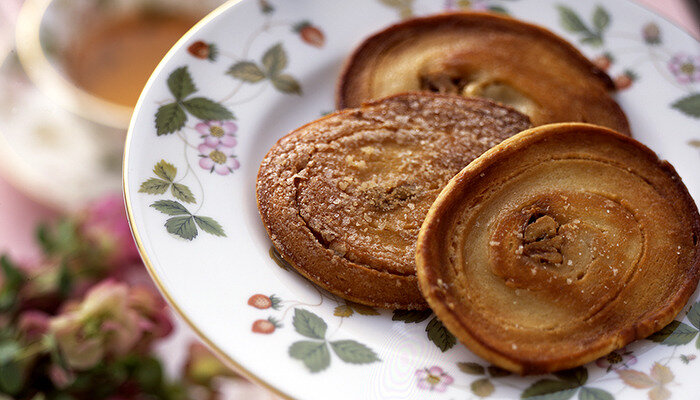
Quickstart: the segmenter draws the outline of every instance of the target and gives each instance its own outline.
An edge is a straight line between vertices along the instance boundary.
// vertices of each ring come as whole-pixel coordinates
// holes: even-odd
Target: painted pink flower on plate
[[[674,55],[668,63],[668,67],[679,83],[686,84],[700,81],[700,56],[693,56],[686,54],[681,53]]]
[[[454,380],[450,375],[446,373],[439,366],[434,366],[430,368],[420,369],[416,370],[417,385],[419,389],[441,392],[445,392],[448,386],[452,384]]]
[[[600,368],[604,368],[608,372],[612,370],[624,369],[628,368],[633,365],[637,363],[637,358],[633,355],[631,351],[626,350],[626,348],[622,348],[622,349],[614,351],[603,357],[597,359],[595,363]]]
[[[198,149],[200,153],[200,159],[199,164],[202,168],[221,175],[228,175],[240,167],[240,164],[233,153],[231,148],[220,146],[210,146],[206,142],[199,145]]]
[[[229,147],[234,147],[237,145],[237,141],[235,137],[238,127],[233,121],[207,121],[196,124],[195,128],[204,140],[204,143],[210,147],[216,147],[220,146]]]

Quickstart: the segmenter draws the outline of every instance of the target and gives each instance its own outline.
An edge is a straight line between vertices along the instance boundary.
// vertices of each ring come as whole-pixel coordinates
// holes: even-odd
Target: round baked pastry
[[[668,324],[684,306],[698,284],[700,264],[700,219],[696,205],[673,167],[637,141],[601,127],[584,124],[554,124],[525,131],[492,148],[455,176],[432,206],[421,229],[417,244],[417,270],[421,290],[434,312],[451,332],[476,354],[501,367],[522,374],[541,373],[570,368],[592,361],[637,339],[644,338]]]
[[[584,122],[604,126],[628,135],[630,131],[627,119],[620,107],[607,92],[615,88],[612,80],[570,44],[546,29],[510,18],[484,13],[459,12],[412,19],[392,26],[366,39],[349,58],[339,80],[337,94],[337,108],[355,107],[366,101],[400,92],[420,90],[489,98],[512,107],[529,116],[534,126],[557,122]]]
[[[272,242],[291,265],[311,281],[344,298],[367,305],[398,309],[419,309],[428,307],[418,287],[415,271],[415,244],[420,227],[430,205],[450,178],[487,149],[530,126],[527,117],[511,109],[486,100],[440,95],[402,94],[367,104],[360,108],[340,111],[301,127],[279,140],[264,158],[259,169],[256,191],[259,211]]]

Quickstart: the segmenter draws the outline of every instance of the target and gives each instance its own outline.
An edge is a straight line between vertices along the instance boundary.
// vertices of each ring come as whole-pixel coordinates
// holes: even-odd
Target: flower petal
[[[196,131],[202,135],[208,135],[209,133],[209,127],[207,124],[199,122],[195,127]]]
[[[215,172],[220,175],[225,176],[223,175],[228,175],[230,172],[229,167],[224,164],[217,164],[214,168]]]
[[[437,366],[433,366],[427,371],[432,375],[440,376],[443,372],[443,369]]]
[[[237,145],[237,141],[235,137],[232,135],[227,134],[220,138],[219,141],[220,144],[226,147],[233,147]]]
[[[201,159],[200,157],[199,163],[200,167],[206,170],[210,170],[214,165],[215,164],[214,161],[207,157],[202,157]]]
[[[207,156],[213,151],[216,149],[216,146],[210,146],[206,144],[206,141],[198,146],[198,149],[200,153]]]
[[[213,136],[206,136],[204,140],[203,144],[212,148],[212,149],[217,147],[221,142],[220,139]]]
[[[231,157],[230,156],[225,164],[227,167],[233,170],[239,169],[240,167],[240,162],[235,158]]]

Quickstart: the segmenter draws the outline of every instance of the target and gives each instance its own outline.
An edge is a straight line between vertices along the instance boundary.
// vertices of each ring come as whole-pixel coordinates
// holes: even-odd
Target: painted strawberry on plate
[[[281,301],[278,296],[272,295],[268,296],[261,294],[254,294],[248,300],[247,304],[253,307],[260,309],[266,309],[271,308],[276,310],[279,309]]]
[[[308,44],[312,46],[320,48],[324,45],[325,41],[325,36],[321,30],[317,27],[313,25],[308,21],[302,21],[294,26],[294,32],[298,33],[303,41]]]
[[[270,317],[267,319],[261,319],[254,321],[251,329],[253,333],[264,334],[272,334],[276,329],[281,327],[281,325],[275,318]]]

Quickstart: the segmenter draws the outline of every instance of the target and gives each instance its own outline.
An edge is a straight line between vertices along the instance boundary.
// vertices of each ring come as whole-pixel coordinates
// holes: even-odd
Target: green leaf
[[[222,227],[218,222],[213,219],[209,217],[199,216],[194,216],[194,219],[198,226],[204,231],[215,236],[226,237],[226,235]]]
[[[319,317],[315,314],[309,311],[303,309],[295,308],[295,313],[293,319],[293,324],[297,332],[302,335],[310,338],[319,339],[324,339],[328,325]]]
[[[603,32],[609,25],[610,21],[610,16],[606,10],[602,6],[598,5],[595,9],[593,16],[593,24],[596,30],[599,34]]]
[[[511,372],[502,368],[495,366],[489,366],[487,369],[491,377],[495,378],[508,376],[512,374]]]
[[[579,400],[614,400],[614,396],[608,392],[604,390],[596,388],[583,387],[579,393]]]
[[[179,68],[172,72],[168,78],[167,83],[171,93],[178,101],[183,99],[197,90],[194,84],[191,76],[186,66]]]
[[[189,99],[182,103],[186,110],[196,117],[202,120],[222,120],[233,119],[234,115],[226,108],[220,104],[203,97],[199,97],[195,98]]]
[[[393,321],[403,321],[406,323],[419,323],[429,318],[432,314],[432,310],[429,309],[425,310],[394,310],[392,318]]]
[[[138,192],[142,193],[153,194],[161,194],[165,193],[170,186],[170,182],[166,181],[156,178],[150,178],[141,184],[140,188]]]
[[[381,361],[374,352],[366,346],[353,340],[341,340],[330,343],[332,349],[340,359],[348,363],[357,364],[366,364],[378,361]]]
[[[527,398],[537,400],[567,400],[574,396],[578,387],[575,383],[559,380],[544,379],[536,382],[523,391],[520,398]]]
[[[489,11],[500,14],[508,15],[508,12],[504,7],[500,6],[489,6],[488,9]]]
[[[603,41],[601,37],[596,35],[591,35],[593,36],[588,36],[581,39],[581,42],[593,46],[598,47],[602,45]]]
[[[25,277],[21,270],[10,260],[9,256],[4,254],[0,256],[0,268],[3,274],[4,286],[14,289],[18,289],[24,283]]]
[[[436,316],[427,324],[426,330],[429,340],[436,344],[438,348],[440,348],[443,353],[453,347],[456,343],[456,337],[446,329]]]
[[[362,315],[380,315],[380,314],[377,310],[372,307],[348,301],[347,300],[347,305],[351,307],[359,314]]]
[[[189,215],[190,216],[179,216],[170,218],[166,221],[165,226],[167,231],[172,234],[179,236],[184,239],[191,241],[199,234],[195,225],[193,216]]]
[[[13,340],[7,340],[0,343],[0,364],[5,364],[14,359],[18,355],[20,351],[20,347],[18,343]]]
[[[173,183],[171,190],[172,195],[176,198],[186,203],[195,203],[195,198],[190,189],[186,185],[178,183]]]
[[[180,106],[176,103],[172,103],[161,106],[158,110],[155,117],[155,124],[158,136],[172,133],[177,131],[182,128],[187,120],[187,116]]]
[[[304,364],[312,373],[321,371],[327,368],[330,364],[330,354],[327,345],[324,340],[320,342],[312,341],[299,341],[292,344],[289,349],[289,356],[295,359],[302,360]]]
[[[697,328],[700,329],[700,301],[695,303],[694,303],[689,310],[687,316],[692,325]]]
[[[1,365],[0,366],[0,392],[11,395],[15,395],[20,392],[24,384],[24,380],[22,368],[15,360]]]
[[[659,331],[649,336],[647,339],[657,343],[669,346],[677,346],[689,343],[696,335],[699,331],[679,321],[674,320]]]
[[[148,392],[156,392],[161,386],[163,382],[163,370],[160,363],[155,358],[148,357],[140,362],[134,374],[137,382],[138,382],[141,388]]]
[[[485,368],[481,365],[477,363],[473,362],[460,362],[456,364],[460,370],[465,373],[473,375],[485,375]]]
[[[266,51],[262,58],[262,63],[268,77],[276,77],[287,65],[287,57],[281,43],[277,43]]]
[[[696,342],[696,348],[700,349],[700,336],[698,336],[698,338]]]
[[[60,295],[66,298],[70,297],[73,287],[73,277],[69,268],[68,264],[65,260],[61,263],[58,276],[58,280],[57,284]]]
[[[682,98],[673,103],[671,106],[676,109],[682,112],[691,117],[700,118],[700,93],[695,93],[688,96]]]
[[[480,397],[488,397],[494,392],[495,388],[492,382],[487,378],[482,378],[471,383],[470,388],[472,392],[476,395]]]
[[[585,24],[579,17],[573,9],[563,5],[559,5],[555,8],[557,8],[560,18],[560,22],[563,28],[571,32],[584,32],[588,33],[589,31]]]
[[[572,369],[560,371],[552,373],[557,377],[565,381],[567,381],[577,385],[578,386],[583,386],[587,382],[588,376],[588,370],[584,367],[577,367]]]
[[[154,166],[153,171],[157,176],[169,182],[173,182],[177,174],[177,169],[174,165],[169,163],[164,160],[161,160]]]
[[[334,316],[337,316],[343,318],[349,317],[353,315],[354,313],[353,309],[348,305],[339,305],[341,306],[337,306],[334,310]]]
[[[235,64],[230,67],[226,73],[232,76],[237,79],[247,82],[252,83],[256,83],[261,81],[266,78],[265,72],[260,69],[254,62],[248,61],[243,61]]]
[[[301,87],[299,83],[291,76],[287,74],[282,74],[271,78],[274,87],[281,92],[288,94],[292,94],[301,95],[302,93]]]
[[[150,205],[150,206],[163,213],[169,215],[191,215],[190,213],[183,205],[178,202],[170,200],[159,200]]]

